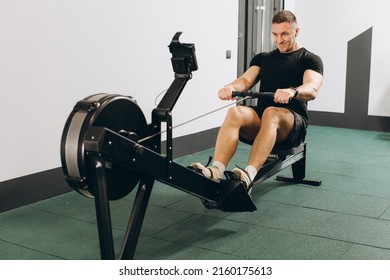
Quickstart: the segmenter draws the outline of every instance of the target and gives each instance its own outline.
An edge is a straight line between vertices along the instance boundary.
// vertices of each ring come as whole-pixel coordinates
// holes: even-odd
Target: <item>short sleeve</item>
[[[250,67],[252,66],[256,66],[261,67],[262,59],[262,53],[258,53],[260,54],[256,54],[252,59],[250,63]]]
[[[309,69],[315,71],[323,75],[324,68],[322,60],[319,56],[314,54],[310,52],[308,52],[306,59],[306,67],[304,68]]]

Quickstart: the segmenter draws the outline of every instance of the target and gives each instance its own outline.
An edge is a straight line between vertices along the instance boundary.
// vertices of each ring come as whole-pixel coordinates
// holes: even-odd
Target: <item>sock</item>
[[[248,165],[245,169],[245,170],[248,174],[250,178],[251,181],[253,181],[257,173],[257,169],[252,165]]]
[[[223,174],[226,168],[224,164],[218,161],[214,161],[212,164],[212,167],[217,167],[219,171],[221,177],[223,177]]]

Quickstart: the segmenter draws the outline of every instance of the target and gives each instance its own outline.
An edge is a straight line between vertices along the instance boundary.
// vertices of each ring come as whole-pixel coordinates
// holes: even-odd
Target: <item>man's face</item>
[[[299,29],[298,27],[290,25],[287,21],[282,23],[276,23],[272,24],[272,32],[274,43],[281,53],[287,53],[295,50],[296,44],[297,43],[296,39]]]

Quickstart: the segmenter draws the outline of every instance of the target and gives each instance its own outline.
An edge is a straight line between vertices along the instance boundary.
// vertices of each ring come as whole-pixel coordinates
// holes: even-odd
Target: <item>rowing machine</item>
[[[176,77],[157,107],[152,112],[152,122],[148,125],[140,107],[132,97],[102,93],[90,96],[78,102],[73,109],[64,127],[61,144],[61,161],[66,180],[71,187],[81,194],[94,199],[98,225],[101,259],[115,259],[109,201],[122,198],[132,191],[138,183],[138,188],[121,251],[119,255],[120,260],[133,258],[152,189],[155,179],[200,198],[205,207],[219,209],[226,212],[255,211],[256,207],[242,182],[235,180],[225,180],[213,181],[192,170],[173,162],[172,116],[171,112],[186,84],[192,77],[192,72],[198,69],[194,44],[183,44],[179,42],[180,33],[176,33],[169,46],[172,57],[171,62]],[[161,125],[166,122],[166,153],[161,155]]]

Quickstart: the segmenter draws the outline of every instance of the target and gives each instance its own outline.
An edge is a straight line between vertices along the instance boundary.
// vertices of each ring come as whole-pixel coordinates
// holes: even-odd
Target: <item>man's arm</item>
[[[221,89],[218,91],[218,95],[221,100],[228,100],[232,99],[232,91],[237,91],[244,92],[248,90],[254,86],[257,80],[257,78],[260,72],[260,68],[257,66],[251,66],[244,74],[232,82],[226,85]]]
[[[275,92],[274,101],[277,103],[282,103],[286,104],[290,102],[290,99],[294,97],[299,100],[306,101],[314,100],[322,84],[323,80],[323,76],[319,73],[313,70],[308,69],[304,73],[303,80],[303,84],[297,87],[298,93],[295,97],[296,90],[292,88],[279,89]]]
[[[298,93],[298,95],[294,98],[304,101],[308,101],[313,100],[315,99],[323,81],[323,76],[319,73],[315,71],[309,69],[304,72],[303,83],[301,86],[297,87]]]

